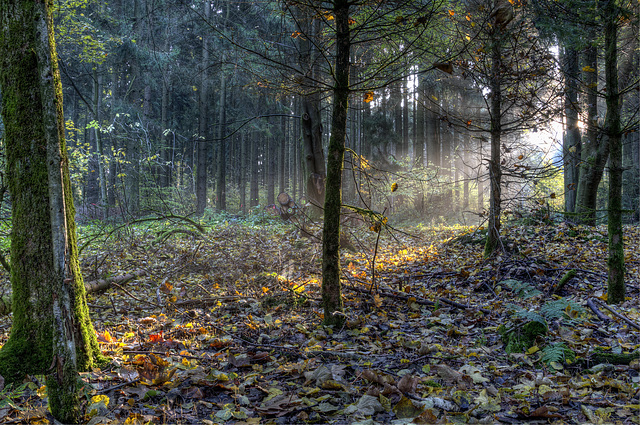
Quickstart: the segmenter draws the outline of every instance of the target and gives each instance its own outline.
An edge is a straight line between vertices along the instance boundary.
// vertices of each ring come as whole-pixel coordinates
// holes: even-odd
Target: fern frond
[[[542,292],[535,288],[532,284],[514,279],[508,279],[500,282],[510,288],[517,296],[523,299],[526,299],[538,296],[542,294]]]
[[[584,308],[573,300],[568,300],[564,298],[563,298],[545,303],[540,309],[541,314],[548,320],[551,321],[557,319],[566,319],[573,320],[577,319],[585,313]]]
[[[521,319],[526,322],[537,322],[547,327],[547,322],[543,316],[536,311],[533,311],[521,309],[514,312],[515,316],[519,319]]]
[[[548,365],[552,362],[573,362],[575,359],[575,353],[563,342],[559,342],[548,345],[543,348],[541,352],[541,361]]]

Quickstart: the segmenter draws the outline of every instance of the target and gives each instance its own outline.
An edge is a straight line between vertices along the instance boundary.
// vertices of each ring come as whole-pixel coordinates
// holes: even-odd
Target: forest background
[[[130,2],[62,1],[55,3],[56,32],[65,100],[66,133],[78,221],[100,228],[103,236],[121,232],[121,224],[175,219],[190,228],[163,231],[157,240],[203,231],[191,216],[205,223],[259,223],[275,229],[281,227],[264,215],[273,212],[295,224],[297,238],[323,239],[322,292],[325,324],[345,325],[340,289],[340,250],[369,251],[369,294],[375,288],[374,306],[381,306],[375,263],[381,233],[388,232],[398,241],[399,225],[464,225],[459,241],[484,241],[483,258],[530,254],[508,233],[534,226],[567,230],[573,237],[587,227],[607,223],[609,294],[601,294],[607,302],[625,302],[625,276],[637,276],[636,258],[623,252],[623,223],[638,223],[640,206],[640,164],[637,5],[611,1],[604,5],[576,2],[345,2],[158,2],[138,0]],[[558,291],[580,271],[573,268],[547,294]],[[530,294],[520,281],[503,280],[514,292]],[[161,286],[175,303],[173,286]],[[478,273],[461,268],[459,278]],[[317,220],[324,213],[324,238]],[[632,268],[625,272],[625,258]],[[1,193],[8,191],[3,179]]]

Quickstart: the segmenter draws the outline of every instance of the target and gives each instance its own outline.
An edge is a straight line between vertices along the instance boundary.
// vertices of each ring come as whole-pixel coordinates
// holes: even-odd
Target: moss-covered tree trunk
[[[625,270],[622,219],[622,175],[623,171],[622,156],[622,150],[620,104],[620,97],[618,83],[617,54],[617,25],[618,13],[616,3],[610,0],[604,7],[605,43],[605,69],[607,113],[605,120],[605,130],[608,141],[610,155],[609,162],[608,229],[609,238],[608,275],[608,303],[615,304],[624,301],[626,289],[624,279]]]
[[[349,93],[350,47],[349,12],[350,0],[335,0],[334,5],[334,10],[336,30],[336,43],[335,76],[333,95],[333,108],[331,126],[331,135],[328,148],[326,191],[324,207],[323,250],[323,272],[322,295],[324,311],[324,322],[328,325],[341,325],[344,320],[340,276],[340,213],[342,201],[342,171],[344,159]]]
[[[56,56],[51,15],[51,1],[1,0],[0,5],[0,85],[2,92],[2,111],[6,134],[7,171],[12,204],[11,261],[11,275],[14,314],[10,337],[0,351],[0,373],[7,382],[20,382],[28,374],[47,374],[48,393],[52,412],[60,420],[67,423],[77,422],[78,409],[77,402],[78,369],[85,370],[93,366],[99,354],[95,333],[89,317],[84,286],[78,263],[73,204],[64,139],[64,122],[62,110],[62,94]]]

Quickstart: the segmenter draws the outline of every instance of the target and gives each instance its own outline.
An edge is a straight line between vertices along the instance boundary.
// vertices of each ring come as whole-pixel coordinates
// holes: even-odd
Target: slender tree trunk
[[[403,111],[402,120],[402,156],[408,155],[409,151],[409,111],[410,111],[408,99],[408,76],[402,79],[402,85],[403,104],[402,113]]]
[[[249,156],[250,164],[250,173],[251,177],[250,184],[250,206],[254,207],[259,205],[259,199],[258,160],[258,143],[257,138],[255,132],[252,132],[250,136],[251,140],[251,151]]]
[[[220,89],[219,114],[219,134],[218,138],[219,150],[218,166],[217,185],[217,210],[222,211],[226,210],[226,182],[227,178],[226,174],[227,168],[226,118],[226,109],[227,85],[226,76],[222,68],[220,71],[221,85]],[[224,64],[225,54],[223,52],[222,60]]]
[[[203,215],[207,205],[207,178],[208,156],[208,146],[210,142],[207,137],[208,133],[208,77],[207,68],[209,64],[209,40],[205,34],[202,44],[201,73],[200,89],[198,106],[199,112],[199,128],[197,142],[196,190],[196,215]],[[202,3],[204,7],[203,13],[205,21],[209,21],[211,8],[209,0]]]
[[[286,192],[287,190],[286,183],[286,172],[287,168],[286,153],[286,144],[288,133],[287,129],[288,123],[285,116],[281,116],[280,119],[280,137],[278,141],[279,156],[278,165],[278,176],[279,180],[278,185],[279,189],[279,193]],[[284,108],[280,108],[283,115],[285,111]],[[295,194],[291,195],[295,198]]]
[[[398,81],[390,86],[392,101],[392,107],[394,130],[396,141],[394,148],[397,159],[401,158],[405,155],[404,148],[404,142],[403,137],[404,133],[403,128],[403,119],[402,96],[402,81]]]
[[[247,165],[247,140],[246,133],[242,131],[240,138],[240,167],[238,175],[239,188],[240,200],[240,207],[243,214],[246,214],[247,211],[246,206],[246,189],[247,181],[246,177]]]
[[[435,112],[427,110],[427,128],[426,132],[427,146],[427,159],[430,166],[437,168],[440,166],[441,159],[440,150],[440,141],[439,120]]]
[[[575,212],[576,197],[578,182],[578,169],[581,152],[581,137],[578,125],[578,70],[579,66],[578,53],[574,48],[566,47],[563,54],[564,63],[565,85],[564,105],[565,115],[565,129],[563,137],[563,153],[565,204],[565,212],[570,213]]]
[[[501,163],[501,151],[500,153],[502,132],[501,125],[502,103],[501,80],[502,76],[500,71],[501,57],[501,31],[496,27],[496,34],[493,41],[491,79],[490,80],[490,118],[491,122],[490,127],[491,139],[489,168],[490,184],[490,201],[488,227],[487,237],[484,254],[486,258],[501,249],[500,233],[501,227],[501,178],[502,174]]]
[[[479,214],[482,214],[484,210],[484,181],[483,183],[484,175],[484,168],[483,159],[484,159],[482,138],[478,138],[478,155],[477,176],[476,180],[477,186],[477,209]]]
[[[605,122],[605,130],[608,141],[610,155],[609,162],[608,229],[609,242],[608,251],[608,303],[615,304],[624,302],[626,289],[624,278],[625,271],[623,231],[622,222],[622,148],[620,115],[621,103],[618,84],[617,54],[617,28],[618,10],[615,2],[609,1],[604,5],[605,60],[606,99],[607,111]]]
[[[340,214],[342,202],[341,182],[344,159],[349,94],[350,40],[349,18],[350,0],[334,0],[334,7],[336,36],[335,80],[333,94],[333,110],[331,124],[331,133],[328,149],[326,192],[324,207],[325,217],[323,231],[322,301],[324,309],[324,324],[339,326],[344,322],[340,275]]]
[[[167,189],[171,184],[173,164],[172,160],[173,148],[172,150],[173,139],[169,127],[169,123],[168,114],[170,97],[169,82],[169,67],[166,63],[162,69],[161,121],[161,157],[160,186]],[[165,39],[164,51],[169,52],[170,42],[169,31],[167,28],[167,33]]]
[[[13,292],[13,320],[10,337],[0,351],[0,373],[7,383],[21,384],[26,374],[46,374],[49,403],[53,415],[63,423],[79,422],[78,385],[78,370],[89,370],[100,356],[94,330],[89,317],[82,277],[78,264],[73,202],[64,137],[64,120],[62,106],[62,92],[53,35],[52,2],[2,0],[0,4],[0,85],[2,92],[8,179],[12,203],[11,262],[11,280]]]
[[[98,168],[98,177],[100,189],[100,200],[103,210],[103,216],[106,220],[109,214],[109,205],[107,199],[107,184],[104,160],[104,152],[102,132],[100,128],[101,124],[102,95],[103,87],[103,75],[97,69],[94,73],[95,83],[94,101],[95,115],[95,119],[98,125],[93,129],[95,130],[96,144],[96,153]]]

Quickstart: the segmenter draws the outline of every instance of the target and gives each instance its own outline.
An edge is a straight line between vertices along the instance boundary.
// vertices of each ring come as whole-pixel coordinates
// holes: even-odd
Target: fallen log
[[[134,279],[146,275],[146,270],[137,270],[128,274],[116,276],[104,279],[100,279],[88,282],[85,283],[85,289],[89,294],[107,289],[113,284],[123,285]],[[12,307],[11,294],[7,295],[0,296],[0,316],[6,315],[12,312]]]
[[[87,293],[91,293],[101,291],[107,289],[114,283],[121,285],[125,284],[134,279],[138,277],[144,276],[147,272],[144,270],[137,270],[133,272],[128,274],[117,276],[112,277],[104,279],[95,280],[90,282],[85,282],[85,289]]]

